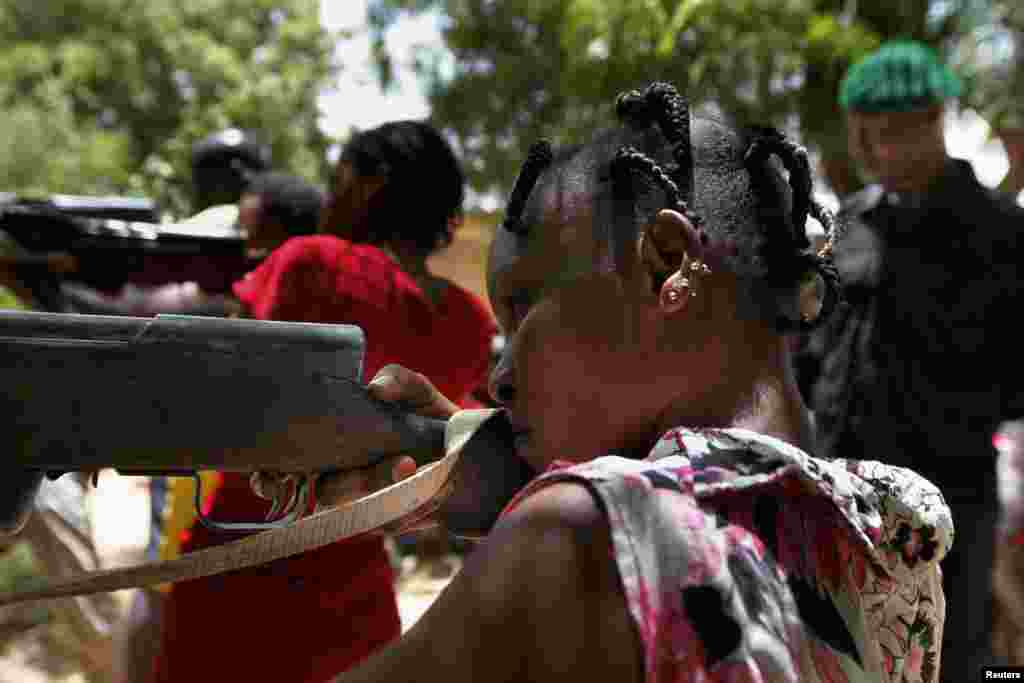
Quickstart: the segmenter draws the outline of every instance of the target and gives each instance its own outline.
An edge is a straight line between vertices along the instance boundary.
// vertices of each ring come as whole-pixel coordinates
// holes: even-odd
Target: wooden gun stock
[[[364,337],[359,327],[180,316],[141,318],[2,311],[0,315],[0,366],[6,389],[0,397],[0,413],[8,419],[2,434],[6,440],[0,471],[0,528],[16,528],[29,491],[38,487],[40,475],[114,468],[124,472],[187,473],[198,470],[247,471],[264,470],[302,474],[370,465],[386,455],[409,453],[422,463],[443,453],[445,422],[413,415],[371,398],[362,384]]]

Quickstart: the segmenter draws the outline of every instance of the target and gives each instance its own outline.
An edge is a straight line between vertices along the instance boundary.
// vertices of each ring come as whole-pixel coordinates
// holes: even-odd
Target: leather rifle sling
[[[171,560],[143,563],[134,566],[88,572],[51,581],[41,587],[29,590],[0,593],[0,607],[19,603],[85,595],[210,576],[262,564],[308,551],[387,526],[413,514],[445,493],[446,486],[464,445],[483,422],[496,411],[490,410],[463,410],[449,420],[445,433],[446,454],[440,460],[421,467],[409,478],[349,503],[320,511],[283,528],[269,530],[221,545],[195,551]]]

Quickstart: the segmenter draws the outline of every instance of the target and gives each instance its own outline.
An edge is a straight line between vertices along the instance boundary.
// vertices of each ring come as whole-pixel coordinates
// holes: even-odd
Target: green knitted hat
[[[919,43],[908,41],[893,41],[886,44],[851,67],[841,83],[839,102],[844,109],[870,113],[902,112],[922,108],[960,95],[962,87],[958,76],[938,59],[933,50]]]

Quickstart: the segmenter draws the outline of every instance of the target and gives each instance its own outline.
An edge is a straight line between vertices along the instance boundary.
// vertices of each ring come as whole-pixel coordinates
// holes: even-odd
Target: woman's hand
[[[379,400],[391,403],[400,403],[409,411],[425,417],[448,419],[459,410],[458,406],[441,394],[425,376],[393,363],[384,367],[377,373],[367,387],[370,395]],[[417,466],[412,457],[400,455],[384,459],[372,466],[355,470],[347,470],[320,477],[317,489],[318,506],[339,505],[362,497],[409,477],[416,472]]]

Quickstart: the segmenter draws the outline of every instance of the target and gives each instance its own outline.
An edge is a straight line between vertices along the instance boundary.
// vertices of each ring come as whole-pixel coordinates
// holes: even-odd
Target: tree
[[[996,3],[990,20],[980,24],[958,44],[957,58],[962,70],[967,72],[970,85],[967,96],[968,103],[980,112],[991,125],[994,132],[1003,142],[1006,148],[1010,164],[1009,172],[1003,182],[1002,189],[1016,193],[1024,190],[1024,8],[1015,3]]]
[[[614,93],[660,78],[684,85],[692,100],[713,103],[740,123],[767,121],[794,131],[824,158],[826,173],[841,193],[857,188],[857,177],[849,162],[836,100],[839,82],[850,64],[886,39],[899,36],[921,39],[948,53],[952,40],[986,15],[987,4],[978,0],[859,0],[490,0],[372,0],[370,22],[379,35],[403,12],[439,11],[448,19],[443,38],[455,57],[454,77],[446,78],[430,59],[420,60],[436,122],[450,130],[466,156],[472,184],[479,190],[508,189],[527,144],[543,134],[559,140],[582,139],[588,130],[609,124]],[[387,84],[390,64],[388,55],[380,55],[381,81]]]
[[[312,178],[322,175],[327,141],[319,129],[316,96],[333,76],[332,37],[321,28],[317,0],[191,0],[187,2],[137,2],[133,0],[8,0],[0,5],[0,167],[0,189],[9,191],[86,193],[127,192],[153,196],[164,208],[180,215],[188,210],[189,153],[193,143],[212,131],[234,125],[263,131],[272,146],[276,165]]]

